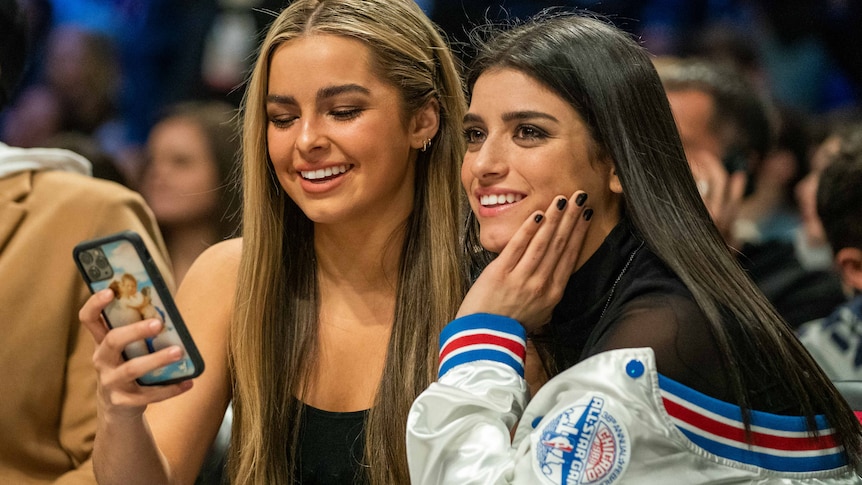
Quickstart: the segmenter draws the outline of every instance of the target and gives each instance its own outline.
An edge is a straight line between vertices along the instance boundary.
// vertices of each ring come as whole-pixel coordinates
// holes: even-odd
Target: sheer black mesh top
[[[651,347],[655,352],[657,368],[660,373],[685,385],[717,399],[739,404],[731,391],[725,362],[713,336],[709,322],[682,281],[657,257],[636,233],[629,221],[623,218],[593,255],[570,279],[561,302],[554,310],[551,321],[543,335],[532,338],[544,359],[549,373],[553,375],[596,353],[617,348]],[[732,337],[731,345],[742,346],[749,361],[741,363],[746,376],[752,378],[749,399],[754,409],[779,414],[801,414],[797,404],[774,376],[758,375],[748,371],[760,368],[757,361],[764,349],[755,349],[744,339]],[[726,321],[733,335],[739,335],[739,323]]]

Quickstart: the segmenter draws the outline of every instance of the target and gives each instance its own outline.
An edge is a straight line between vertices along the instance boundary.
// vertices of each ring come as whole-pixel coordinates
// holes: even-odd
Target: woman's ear
[[[862,291],[862,249],[851,247],[847,247],[838,251],[835,256],[835,261],[839,271],[843,283],[851,287],[857,292]]]
[[[623,189],[621,183],[617,174],[616,167],[615,163],[611,162],[609,164],[610,168],[609,179],[609,189],[614,193],[619,194],[623,194]]]
[[[420,108],[415,112],[411,120],[410,130],[411,138],[411,147],[418,149],[427,148],[428,145],[438,132],[440,119],[440,106],[437,99],[431,98]]]

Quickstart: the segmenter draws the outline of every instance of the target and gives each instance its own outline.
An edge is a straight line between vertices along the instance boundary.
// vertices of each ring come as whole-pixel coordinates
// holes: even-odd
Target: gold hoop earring
[[[423,145],[420,149],[421,152],[426,152],[428,148],[429,148],[431,144],[431,139],[427,137],[423,143]]]

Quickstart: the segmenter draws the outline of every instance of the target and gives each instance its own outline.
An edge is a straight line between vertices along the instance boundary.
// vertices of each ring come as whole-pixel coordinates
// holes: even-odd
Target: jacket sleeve
[[[497,315],[475,314],[455,320],[444,329],[440,338],[440,363],[438,382],[434,383],[415,400],[408,417],[407,432],[408,462],[412,484],[512,484],[516,459],[510,432],[521,416],[527,399],[527,388],[523,375],[525,348],[525,331],[517,321]]]

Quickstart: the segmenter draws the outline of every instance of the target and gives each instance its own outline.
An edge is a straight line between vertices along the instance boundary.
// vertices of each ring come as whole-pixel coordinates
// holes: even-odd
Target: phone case
[[[175,305],[171,295],[140,236],[132,231],[124,232],[80,243],[73,249],[73,256],[79,270],[93,293],[109,287],[114,290],[115,298],[103,311],[103,316],[110,327],[114,328],[151,318],[158,318],[164,322],[164,329],[158,336],[129,344],[124,351],[124,358],[130,359],[151,353],[176,344],[184,349],[184,357],[179,361],[142,376],[138,381],[141,385],[164,385],[196,377],[204,371],[204,363]]]

